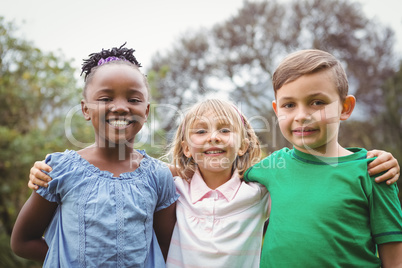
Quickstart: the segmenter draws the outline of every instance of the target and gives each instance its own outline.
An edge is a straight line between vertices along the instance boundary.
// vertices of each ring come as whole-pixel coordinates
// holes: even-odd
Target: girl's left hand
[[[385,181],[389,185],[395,183],[399,179],[400,171],[400,167],[398,163],[397,159],[395,159],[391,153],[380,150],[372,150],[367,152],[367,158],[378,157],[368,165],[368,171],[370,175],[374,175],[382,172],[386,172],[374,180],[378,183]]]

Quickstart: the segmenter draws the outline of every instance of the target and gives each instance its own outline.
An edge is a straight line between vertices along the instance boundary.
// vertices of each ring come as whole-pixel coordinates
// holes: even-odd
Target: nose
[[[310,111],[305,107],[298,107],[298,108],[296,112],[295,121],[302,122],[302,123],[305,122],[310,121],[312,118]]]
[[[215,131],[212,131],[208,138],[208,142],[212,142],[216,143],[221,141],[221,139],[220,134],[218,130],[213,130]]]
[[[111,112],[115,113],[124,114],[129,112],[129,107],[128,109],[127,102],[124,100],[114,100],[113,103],[110,104],[109,109]]]

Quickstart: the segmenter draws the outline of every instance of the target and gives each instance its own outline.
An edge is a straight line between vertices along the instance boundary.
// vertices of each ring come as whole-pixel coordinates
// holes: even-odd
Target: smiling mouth
[[[212,150],[210,151],[206,151],[205,154],[220,154],[225,152],[222,150]]]
[[[124,128],[128,126],[129,125],[135,121],[123,120],[116,120],[110,119],[112,120],[106,120],[108,124],[114,127],[119,128]]]
[[[301,129],[296,129],[291,131],[296,135],[308,135],[316,132],[317,131],[316,129],[308,128],[299,128]]]

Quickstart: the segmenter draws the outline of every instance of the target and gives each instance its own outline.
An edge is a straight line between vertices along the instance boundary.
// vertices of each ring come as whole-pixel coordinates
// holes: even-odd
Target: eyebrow
[[[101,89],[97,91],[100,93],[113,93],[114,91],[114,89],[104,88],[106,89]],[[143,96],[145,96],[141,90],[135,89],[129,89],[132,93],[141,94]]]
[[[313,98],[322,96],[327,97],[328,97],[328,95],[320,92],[312,94],[305,96],[308,98]],[[279,99],[277,100],[283,101],[287,101],[292,100],[295,98],[292,96],[284,96],[286,97],[282,97]]]

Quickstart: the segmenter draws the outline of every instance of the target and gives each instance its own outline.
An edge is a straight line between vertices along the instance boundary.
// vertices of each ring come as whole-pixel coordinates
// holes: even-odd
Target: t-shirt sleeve
[[[268,181],[273,178],[274,179],[278,177],[278,172],[282,169],[286,167],[284,159],[287,157],[290,150],[289,148],[284,148],[274,152],[247,170],[244,175],[244,180],[250,182],[257,182],[266,186],[268,185]]]
[[[261,161],[248,169],[246,171],[244,175],[244,180],[247,182],[257,182],[266,186],[267,184],[268,178],[273,177],[275,176],[276,172],[275,168],[274,168],[269,164],[276,155],[271,155]]]
[[[257,182],[262,183],[261,170],[262,162],[265,160],[263,160],[248,169],[245,171],[243,179],[247,182]]]
[[[158,160],[154,174],[155,175],[158,200],[155,210],[155,212],[168,207],[172,204],[178,199],[179,195],[176,191],[174,180],[170,171],[166,164]]]
[[[402,241],[402,217],[401,204],[398,198],[398,189],[396,184],[388,185],[385,182],[379,183],[374,182],[374,178],[372,176],[370,179],[372,187],[372,192],[369,197],[370,211],[370,220],[373,236],[377,244],[381,244],[391,242]]]
[[[67,160],[66,152],[62,153],[55,153],[51,154],[47,157],[45,161],[48,165],[52,167],[52,171],[48,173],[46,172],[52,179],[48,184],[48,188],[40,187],[36,192],[47,200],[51,202],[56,202],[60,204],[61,200],[61,196],[66,188],[64,181],[66,178],[70,177],[75,173],[76,169],[74,167],[72,161]]]

